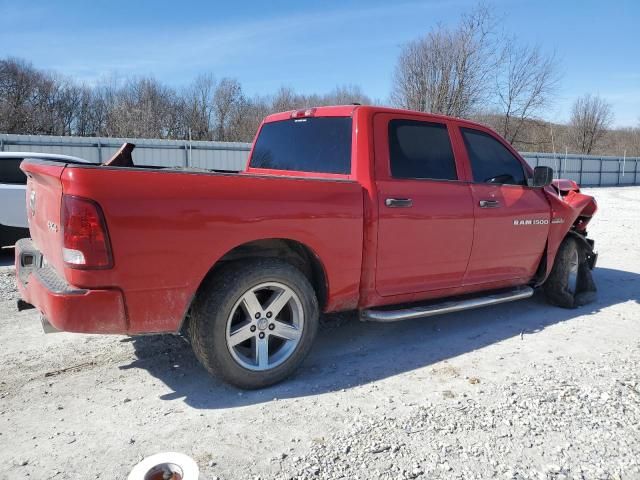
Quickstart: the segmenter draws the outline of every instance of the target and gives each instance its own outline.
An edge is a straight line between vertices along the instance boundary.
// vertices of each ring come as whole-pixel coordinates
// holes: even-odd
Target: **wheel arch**
[[[594,255],[594,250],[593,241],[588,239],[585,235],[571,228],[570,228],[557,244],[551,255],[549,251],[549,241],[546,245],[535,275],[533,281],[532,281],[536,287],[545,283],[550,274],[556,259],[559,248],[568,238],[572,238],[586,251],[587,255]]]
[[[328,278],[325,267],[316,252],[309,246],[299,241],[286,238],[269,238],[249,241],[234,247],[221,256],[210,268],[201,280],[187,309],[179,330],[182,331],[188,323],[193,298],[197,296],[204,284],[224,266],[232,262],[240,262],[244,260],[259,258],[275,258],[286,261],[300,270],[309,280],[316,294],[321,312],[326,305],[328,298]]]

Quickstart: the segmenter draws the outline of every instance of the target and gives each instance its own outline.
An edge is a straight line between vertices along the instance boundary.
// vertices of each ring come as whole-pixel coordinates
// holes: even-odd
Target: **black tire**
[[[292,374],[299,366],[310,351],[318,330],[319,318],[319,308],[315,292],[307,278],[296,268],[290,264],[276,259],[254,259],[243,261],[238,261],[225,266],[205,281],[196,297],[191,311],[188,332],[195,355],[207,370],[215,376],[242,389],[258,389],[280,382]],[[292,289],[301,301],[304,317],[304,324],[299,341],[290,355],[284,362],[268,370],[255,371],[245,368],[234,359],[227,344],[226,336],[228,320],[234,306],[245,293],[252,288],[266,282],[278,282]]]
[[[586,256],[585,247],[575,239],[567,236],[561,244],[557,253],[553,267],[549,276],[543,286],[543,291],[548,302],[553,305],[565,308],[575,308],[590,302],[594,300],[596,290]],[[578,265],[577,277],[575,283],[570,282],[571,265],[577,254]]]

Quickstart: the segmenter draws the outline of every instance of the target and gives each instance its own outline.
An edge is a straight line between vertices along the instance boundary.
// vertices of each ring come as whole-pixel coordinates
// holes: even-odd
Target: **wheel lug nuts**
[[[272,317],[272,313],[271,312],[267,312],[266,316],[267,318],[271,318]]]
[[[255,324],[254,326],[253,324],[250,328],[251,333],[252,332],[255,332],[256,328]]]
[[[268,328],[270,329],[268,330],[274,330],[275,326],[275,324],[271,323],[273,324],[270,324]]]
[[[256,313],[255,316],[256,319],[259,319],[261,315],[259,314],[261,313]]]
[[[259,337],[261,339],[263,339],[265,336],[264,332],[260,332]]]

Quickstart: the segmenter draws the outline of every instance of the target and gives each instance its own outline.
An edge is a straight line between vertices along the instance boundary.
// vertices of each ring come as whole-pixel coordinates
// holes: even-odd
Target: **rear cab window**
[[[351,175],[352,125],[352,117],[309,117],[282,120],[265,123],[261,129],[255,143],[249,165],[249,169],[264,169],[295,172],[302,172],[322,174]]]

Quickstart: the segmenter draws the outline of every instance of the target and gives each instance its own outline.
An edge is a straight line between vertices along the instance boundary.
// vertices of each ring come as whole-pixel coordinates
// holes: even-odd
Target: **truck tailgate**
[[[28,175],[26,191],[27,215],[31,237],[35,245],[42,254],[45,261],[52,265],[60,274],[64,273],[62,256],[63,240],[63,234],[61,226],[61,210],[62,190],[61,175],[66,166],[64,163],[51,163],[40,161],[34,161],[24,160],[21,165],[21,169]]]

